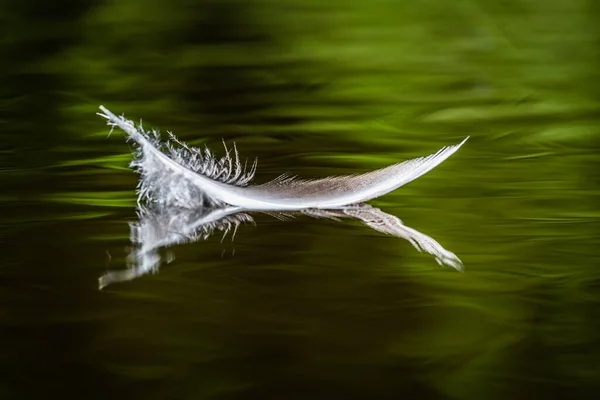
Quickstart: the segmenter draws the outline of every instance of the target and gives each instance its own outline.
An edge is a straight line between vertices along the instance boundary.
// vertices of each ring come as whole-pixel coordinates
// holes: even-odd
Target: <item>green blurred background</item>
[[[2,250],[0,262],[0,398],[155,399],[463,399],[596,398],[600,382],[600,276],[598,269],[600,177],[600,2],[593,0],[344,0],[183,0],[57,1],[3,0],[0,4],[0,210]],[[129,240],[128,221],[135,219],[135,175],[128,167],[132,150],[119,131],[107,138],[108,128],[95,113],[100,104],[146,125],[172,131],[185,141],[219,149],[221,140],[235,141],[243,157],[259,157],[258,183],[288,171],[304,177],[360,172],[430,153],[470,135],[472,139],[449,160],[419,180],[371,203],[436,239],[465,262],[466,273],[443,268],[404,241],[380,235],[357,223],[301,219],[285,222],[258,216],[258,226],[241,227],[233,243],[215,238],[174,248],[175,260],[157,273],[98,292],[96,279],[108,269],[124,268]]]

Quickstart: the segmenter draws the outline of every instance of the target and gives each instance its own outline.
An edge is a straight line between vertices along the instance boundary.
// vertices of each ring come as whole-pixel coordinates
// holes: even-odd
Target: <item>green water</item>
[[[588,0],[349,1],[238,1],[132,0],[96,2],[9,0],[0,4],[0,210],[2,253],[0,260],[0,394],[1,399],[49,398],[106,399],[464,399],[595,398],[600,384],[600,275],[598,269],[600,178],[600,2]],[[401,239],[383,236],[358,223],[299,218],[288,221],[257,215],[257,225],[241,226],[233,242],[216,237],[170,249],[175,259],[155,273],[98,291],[97,279],[108,270],[125,268],[130,243],[128,222],[134,220],[137,176],[128,168],[132,150],[120,132],[112,133],[95,113],[100,104],[148,126],[172,131],[188,143],[220,149],[221,138],[236,142],[242,156],[260,159],[256,181],[263,182],[287,171],[308,178],[365,171],[434,152],[469,135],[471,139],[450,159],[424,177],[371,203],[432,237],[463,259],[465,273],[442,267]]]

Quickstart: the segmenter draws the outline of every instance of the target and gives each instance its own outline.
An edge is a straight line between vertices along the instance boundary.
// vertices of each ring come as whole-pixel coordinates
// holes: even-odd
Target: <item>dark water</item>
[[[50,398],[217,399],[445,398],[460,399],[594,398],[600,383],[600,274],[598,270],[600,175],[600,35],[598,2],[581,0],[447,1],[163,1],[129,0],[109,2],[7,0],[0,5],[0,112],[2,257],[0,267],[0,399]],[[378,234],[358,223],[299,218],[287,221],[257,215],[257,226],[241,226],[233,242],[219,237],[171,248],[175,259],[156,273],[98,291],[98,278],[108,270],[124,269],[130,244],[128,222],[135,219],[135,176],[128,167],[130,149],[119,132],[107,138],[108,128],[95,113],[99,104],[149,125],[171,130],[186,141],[219,149],[221,138],[236,142],[243,156],[259,157],[258,183],[289,171],[304,177],[360,172],[429,153],[472,136],[460,151],[428,175],[371,203],[439,241],[465,262],[465,273],[439,267],[432,258],[414,250],[408,242]]]

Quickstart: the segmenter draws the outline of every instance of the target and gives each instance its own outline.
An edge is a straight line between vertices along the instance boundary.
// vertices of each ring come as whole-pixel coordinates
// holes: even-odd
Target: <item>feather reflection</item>
[[[139,220],[130,224],[133,249],[129,255],[127,269],[109,271],[99,278],[99,290],[113,283],[129,281],[146,274],[158,272],[162,261],[159,250],[175,245],[203,240],[216,233],[222,233],[224,237],[231,232],[233,240],[240,224],[255,223],[249,211],[238,207],[205,207],[195,210],[183,208],[155,206],[138,206]],[[359,220],[376,231],[407,240],[419,251],[432,254],[440,265],[446,265],[462,271],[463,265],[460,259],[453,253],[447,250],[434,239],[404,224],[400,219],[367,204],[360,204],[333,209],[310,209],[294,212],[265,211],[263,212],[279,219],[300,214],[315,218],[324,218],[332,220],[353,219]]]

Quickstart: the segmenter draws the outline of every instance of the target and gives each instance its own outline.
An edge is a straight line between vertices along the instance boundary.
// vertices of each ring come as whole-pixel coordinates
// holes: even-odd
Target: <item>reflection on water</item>
[[[138,206],[139,221],[130,223],[131,237],[133,248],[128,258],[129,262],[129,268],[121,271],[110,271],[98,279],[100,289],[112,283],[131,280],[150,272],[157,272],[161,262],[159,249],[181,243],[203,240],[217,232],[223,232],[224,236],[233,229],[232,241],[239,224],[253,221],[250,215],[235,207],[189,209],[157,206],[149,207]]]
[[[138,206],[139,221],[130,223],[131,237],[133,248],[128,258],[129,264],[128,269],[110,271],[99,278],[99,288],[101,289],[113,283],[132,280],[150,272],[158,272],[161,262],[160,249],[182,243],[188,243],[204,240],[216,233],[222,232],[224,239],[231,230],[233,240],[240,224],[255,222],[247,210],[237,207],[207,207],[196,209],[188,209],[154,204],[148,207]],[[450,266],[462,272],[463,266],[461,260],[453,253],[445,249],[433,238],[403,224],[400,219],[367,204],[361,204],[334,209],[308,209],[297,212],[266,211],[266,213],[281,220],[299,214],[339,221],[343,218],[353,218],[359,220],[374,230],[408,240],[417,250],[426,252],[434,256],[438,264]]]

